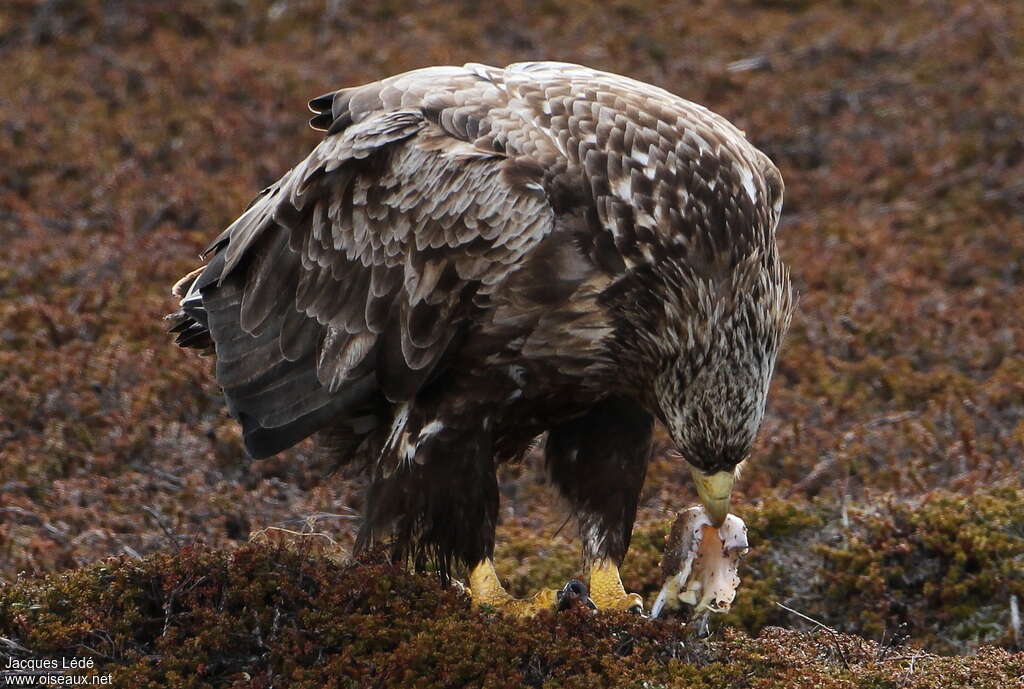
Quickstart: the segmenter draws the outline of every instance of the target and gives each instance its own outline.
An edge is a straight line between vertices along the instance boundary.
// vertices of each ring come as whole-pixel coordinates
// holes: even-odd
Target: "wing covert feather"
[[[471,151],[409,102],[416,98],[396,91],[398,85],[385,83],[333,95],[332,118],[350,123],[327,136],[307,158],[270,187],[211,245],[223,265],[215,279],[196,280],[204,285],[203,298],[215,307],[211,327],[219,355],[218,378],[247,434],[264,445],[249,448],[258,457],[281,444],[269,435],[278,428],[283,437],[293,438],[310,419],[322,425],[328,405],[335,414],[354,413],[375,393],[395,402],[409,399],[430,376],[458,331],[474,316],[474,294],[488,291],[519,266],[526,253],[554,228],[554,214],[538,181],[506,173],[517,162],[501,155]],[[481,131],[479,108],[444,120],[462,135]],[[380,110],[388,99],[402,105],[398,109]]]

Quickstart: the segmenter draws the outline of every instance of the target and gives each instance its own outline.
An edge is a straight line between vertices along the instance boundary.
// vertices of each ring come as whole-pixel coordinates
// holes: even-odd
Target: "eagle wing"
[[[216,374],[234,416],[241,422],[247,449],[254,458],[270,456],[342,417],[372,424],[371,405],[408,400],[440,369],[446,353],[471,321],[478,301],[523,263],[524,256],[554,228],[554,213],[540,184],[543,169],[532,160],[510,156],[487,138],[489,107],[499,105],[500,92],[478,76],[458,68],[431,68],[313,99],[313,126],[327,128],[329,133],[306,159],[261,193],[248,209],[209,246],[210,262],[179,285],[184,317],[175,329],[186,345],[212,341],[217,357]]]

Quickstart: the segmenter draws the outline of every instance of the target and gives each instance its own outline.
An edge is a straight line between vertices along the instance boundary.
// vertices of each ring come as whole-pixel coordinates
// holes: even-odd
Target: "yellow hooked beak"
[[[698,494],[708,513],[714,526],[721,526],[729,512],[731,491],[735,477],[732,471],[721,471],[714,474],[708,474],[692,466],[691,473],[695,483]]]

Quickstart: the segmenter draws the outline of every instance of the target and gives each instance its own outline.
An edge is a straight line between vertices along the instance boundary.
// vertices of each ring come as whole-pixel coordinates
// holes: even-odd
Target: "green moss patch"
[[[834,629],[886,643],[907,641],[933,652],[965,654],[986,643],[1015,649],[1010,609],[1011,596],[1024,601],[1024,488],[1015,485],[966,495],[939,490],[914,500],[886,499],[877,504],[848,506],[844,522],[843,510],[826,503],[774,498],[736,507],[748,526],[751,551],[740,567],[741,584],[732,611],[716,622],[755,635],[768,626],[793,626],[809,630],[815,626],[779,605],[790,607]],[[557,587],[580,573],[579,548],[567,541],[544,539],[524,530],[505,530],[498,551],[498,569],[516,595],[525,595],[543,587]],[[649,607],[663,584],[659,566],[671,520],[662,520],[637,527],[622,573],[626,587],[641,594]]]
[[[941,490],[910,501],[887,500],[877,505],[848,507],[844,523],[843,511],[820,504],[797,505],[790,501],[766,500],[756,507],[739,510],[748,522],[752,552],[741,571],[743,580],[734,609],[725,621],[754,633],[769,624],[801,625],[801,619],[777,605],[784,604],[834,628],[883,642],[902,639],[937,652],[970,652],[983,643],[1015,648],[1011,617],[1011,597],[1024,598],[1024,489],[1017,487],[998,488],[966,496]]]

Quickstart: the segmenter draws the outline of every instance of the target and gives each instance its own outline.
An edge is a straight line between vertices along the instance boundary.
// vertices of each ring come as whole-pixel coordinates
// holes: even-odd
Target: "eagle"
[[[205,263],[173,286],[181,308],[173,317],[177,344],[216,355],[215,376],[251,457],[268,458],[311,436],[367,479],[366,510],[356,547],[387,541],[395,559],[436,568],[448,582],[456,566],[466,572],[473,602],[522,616],[557,605],[563,592],[547,589],[516,600],[503,588],[492,563],[499,506],[498,466],[520,459],[543,438],[546,472],[578,522],[593,603],[599,608],[643,612],[641,597],[625,591],[618,572],[628,549],[657,421],[667,430],[715,526],[728,515],[735,471],[748,456],[763,416],[774,363],[791,318],[793,291],[774,238],[783,200],[783,181],[775,165],[722,116],[652,85],[575,64],[529,61],[500,68],[475,63],[419,69],[313,98],[311,126],[326,133],[309,155],[260,194],[204,252]]]

